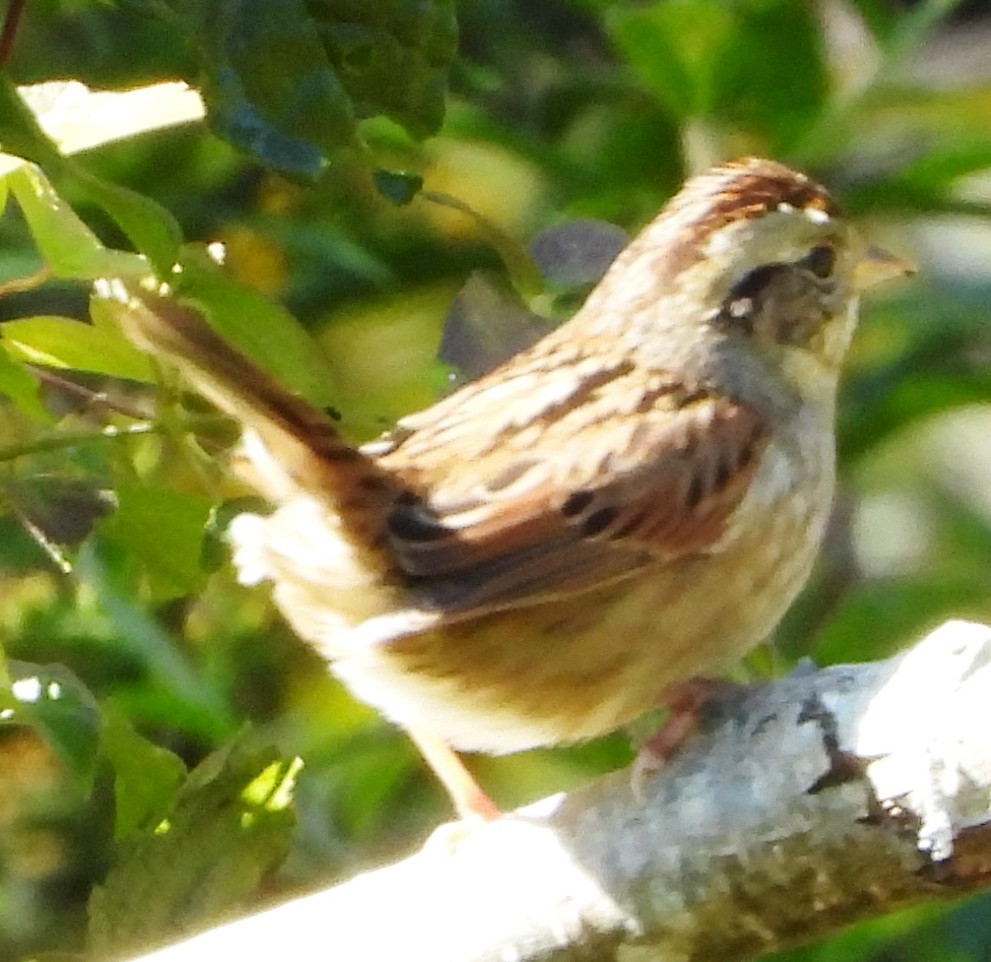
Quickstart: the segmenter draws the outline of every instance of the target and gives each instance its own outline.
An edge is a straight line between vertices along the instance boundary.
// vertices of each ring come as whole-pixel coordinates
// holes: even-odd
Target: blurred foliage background
[[[602,218],[632,232],[649,220],[686,175],[724,157],[758,152],[798,165],[826,182],[875,242],[918,261],[919,276],[870,300],[852,356],[840,413],[841,486],[834,523],[814,579],[770,646],[745,668],[750,675],[783,670],[804,654],[824,663],[885,657],[950,616],[991,621],[991,18],[986,2],[863,0],[471,0],[357,5],[341,0],[230,3],[193,0],[29,0],[3,56],[11,85],[71,79],[107,91],[183,78],[203,90],[211,118],[145,133],[95,134],[106,143],[61,160],[6,95],[0,106],[0,147],[39,162],[54,191],[16,165],[0,172],[13,197],[0,220],[0,525],[0,639],[8,660],[0,720],[0,960],[53,950],[117,953],[403,855],[449,814],[446,801],[405,738],[344,692],[274,614],[264,593],[235,586],[221,532],[246,495],[222,468],[234,432],[126,345],[106,315],[86,313],[91,279],[135,266],[119,249],[184,263],[188,294],[258,339],[274,364],[340,413],[345,429],[364,439],[439,396],[453,373],[437,356],[453,302],[482,341],[506,314],[564,316],[588,290],[591,266],[542,282],[525,249],[538,233],[580,218]],[[991,913],[986,896],[964,905],[900,914],[788,955],[805,960],[991,958]],[[576,785],[631,758],[625,737],[571,749],[470,763],[504,807]],[[85,97],[66,111],[83,132],[108,123]],[[176,243],[224,243],[226,274]],[[322,349],[308,352],[294,315]],[[59,106],[31,104],[49,122]]]

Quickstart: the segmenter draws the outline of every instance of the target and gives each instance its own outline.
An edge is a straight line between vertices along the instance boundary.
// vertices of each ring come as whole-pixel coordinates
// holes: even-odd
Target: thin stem
[[[0,284],[0,297],[35,289],[53,277],[51,269],[45,266],[26,276],[14,278]]]
[[[50,435],[24,442],[0,447],[0,463],[30,455],[60,450],[106,440],[111,440],[160,432],[161,428],[155,423],[147,422],[141,424],[124,427],[106,426],[98,431],[68,432]]]
[[[148,420],[150,415],[148,410],[143,410],[120,399],[112,398],[107,392],[95,390],[63,376],[48,368],[32,365],[31,369],[38,378],[45,383],[84,400],[90,409],[105,409],[141,421]]]
[[[12,504],[12,510],[29,535],[41,549],[59,573],[64,576],[72,574],[73,566],[60,546],[47,536],[43,530],[16,504]]]
[[[6,67],[11,55],[20,20],[26,5],[26,0],[10,0],[0,36],[0,67]]]
[[[67,432],[49,435],[24,442],[0,447],[0,464],[25,456],[54,451],[109,440],[115,440],[151,434],[173,433],[175,425],[164,425],[158,422],[144,422],[138,424],[122,427],[108,425],[97,431]],[[210,415],[185,419],[181,426],[186,430],[192,431],[220,423],[223,419]]]
[[[460,199],[444,192],[421,190],[417,195],[417,200],[457,211],[469,218],[479,227],[485,240],[491,244],[505,266],[515,287],[524,300],[528,301],[542,293],[545,287],[541,273],[524,245],[517,241],[491,220]]]

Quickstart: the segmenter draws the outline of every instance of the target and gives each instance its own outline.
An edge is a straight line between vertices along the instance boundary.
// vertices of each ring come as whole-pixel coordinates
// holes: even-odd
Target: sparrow
[[[269,514],[243,513],[228,528],[235,566],[244,585],[267,584],[286,619],[353,693],[410,733],[445,782],[459,812],[491,817],[496,809],[460,764],[452,750],[501,754],[586,740],[618,729],[666,703],[679,685],[723,671],[770,635],[809,576],[830,510],[835,478],[835,405],[840,372],[856,324],[860,292],[874,282],[907,273],[904,263],[869,246],[820,184],[770,159],[745,158],[693,177],[617,258],[576,315],[530,347],[362,448],[348,444],[327,415],[291,393],[214,331],[197,309],[155,292],[127,293],[124,329],[139,346],[176,365],[198,390],[242,424],[238,469],[273,507]]]

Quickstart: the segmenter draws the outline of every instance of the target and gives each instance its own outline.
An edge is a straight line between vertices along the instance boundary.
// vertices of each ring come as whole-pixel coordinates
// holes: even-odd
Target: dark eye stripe
[[[752,333],[754,320],[760,311],[765,292],[774,282],[781,272],[787,270],[786,265],[775,263],[756,268],[738,280],[729,291],[717,319],[726,326]]]
[[[833,247],[826,245],[813,247],[806,256],[799,261],[799,266],[808,270],[817,277],[824,279],[830,277],[835,269],[836,261],[836,253]]]

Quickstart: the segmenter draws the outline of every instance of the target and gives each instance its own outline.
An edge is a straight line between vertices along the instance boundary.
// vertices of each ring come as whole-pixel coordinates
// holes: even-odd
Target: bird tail
[[[352,501],[357,485],[368,491],[384,484],[381,468],[342,437],[327,414],[283,387],[268,373],[221,337],[196,309],[157,294],[127,289],[124,295],[114,292],[125,308],[116,312],[126,335],[142,350],[174,364],[196,389],[243,426],[243,450],[251,467],[241,469],[251,484],[272,501],[283,502],[295,491],[302,491],[340,507]]]

